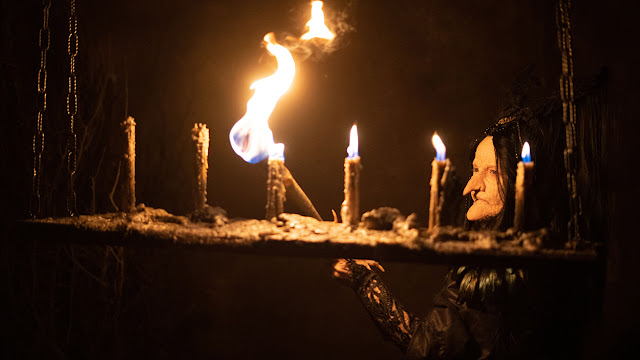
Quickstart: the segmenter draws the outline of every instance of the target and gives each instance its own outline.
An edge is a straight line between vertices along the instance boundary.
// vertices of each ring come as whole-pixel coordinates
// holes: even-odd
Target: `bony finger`
[[[367,266],[371,271],[373,266],[377,268],[384,272],[385,271],[384,269],[377,261],[373,260],[367,260]]]
[[[370,270],[373,271],[372,266],[374,266],[383,272],[385,272],[385,270],[377,261],[371,260],[365,260],[367,261],[363,264]]]

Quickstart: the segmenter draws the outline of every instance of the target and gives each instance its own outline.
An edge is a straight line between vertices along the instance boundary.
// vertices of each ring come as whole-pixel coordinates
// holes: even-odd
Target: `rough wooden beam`
[[[227,251],[258,254],[337,258],[362,258],[391,261],[449,264],[460,263],[551,263],[595,264],[599,257],[594,247],[577,250],[544,248],[549,236],[545,230],[519,234],[499,232],[476,232],[447,227],[431,232],[423,228],[399,228],[395,230],[373,230],[361,228],[351,231],[343,224],[320,221],[313,218],[292,214],[281,214],[276,222],[261,220],[226,220],[225,216],[209,217],[209,222],[190,221],[187,217],[172,215],[163,210],[146,208],[134,213],[115,213],[98,215],[23,221],[19,223],[20,238],[90,244],[105,244],[131,246],[184,246],[216,251]]]

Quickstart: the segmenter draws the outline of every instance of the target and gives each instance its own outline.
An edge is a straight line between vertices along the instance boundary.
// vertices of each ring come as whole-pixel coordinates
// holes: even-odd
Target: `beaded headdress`
[[[490,136],[501,131],[515,126],[517,132],[520,148],[522,148],[523,144],[521,133],[520,123],[523,118],[519,116],[511,115],[500,118],[497,122],[486,129],[483,133],[484,136]],[[519,149],[515,149],[515,157],[517,161],[520,157],[520,154],[518,150]]]

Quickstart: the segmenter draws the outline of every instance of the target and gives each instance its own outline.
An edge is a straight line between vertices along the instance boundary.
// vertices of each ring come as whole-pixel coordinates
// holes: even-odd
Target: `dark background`
[[[176,249],[118,249],[53,245],[16,239],[13,232],[14,220],[28,218],[33,158],[32,139],[36,114],[36,76],[39,65],[38,31],[42,24],[41,2],[2,0],[0,163],[3,220],[3,330],[7,333],[2,348],[8,357],[131,357],[143,355],[155,358],[211,357],[216,358],[276,357],[287,358],[400,358],[402,353],[382,338],[351,291],[331,279],[331,260],[257,256]],[[506,91],[517,74],[531,64],[541,83],[538,93],[549,94],[557,89],[560,63],[552,1],[325,1],[326,16],[341,29],[335,51],[325,54],[315,53],[303,62],[298,54],[296,78],[289,92],[282,97],[269,121],[277,142],[284,142],[287,165],[326,221],[342,202],[343,164],[350,125],[358,123],[362,161],[361,209],[394,206],[407,215],[414,212],[426,224],[429,168],[434,152],[429,139],[436,129],[447,146],[447,154],[466,177],[469,146],[485,127],[495,122]],[[198,121],[211,128],[209,203],[226,209],[230,217],[263,218],[266,174],[262,166],[245,163],[230,149],[227,132],[246,110],[250,83],[273,72],[275,63],[260,43],[265,33],[273,31],[279,38],[302,35],[308,16],[308,1],[161,1],[78,1],[80,52],[77,59],[79,114],[76,126],[79,142],[77,190],[80,213],[114,211],[107,197],[115,180],[121,148],[119,124],[130,114],[137,122],[137,201],[181,215],[193,209],[192,145],[189,130]],[[637,245],[634,200],[639,194],[634,163],[638,113],[634,101],[637,97],[636,2],[602,1],[576,1],[573,13],[575,77],[592,78],[604,67],[609,68],[609,114],[603,127],[607,130],[605,183],[610,217],[602,324],[584,347],[592,358],[613,357],[631,345],[638,317],[633,308],[639,299],[633,276]],[[52,42],[48,58],[48,107],[43,177],[43,216],[65,216],[64,150],[68,121],[64,107],[68,69],[67,40],[68,4],[53,2],[50,18]],[[446,266],[388,262],[386,276],[390,288],[411,311],[425,315],[446,271]]]

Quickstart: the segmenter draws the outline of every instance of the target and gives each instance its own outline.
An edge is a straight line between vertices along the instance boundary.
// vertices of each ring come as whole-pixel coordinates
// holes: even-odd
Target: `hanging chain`
[[[560,0],[556,11],[556,22],[558,34],[558,45],[562,54],[562,74],[560,80],[560,87],[561,97],[563,104],[563,121],[565,125],[566,139],[566,147],[564,151],[564,160],[567,179],[567,187],[569,195],[569,202],[570,218],[568,224],[568,235],[569,245],[575,249],[582,241],[581,235],[580,220],[582,212],[581,198],[577,187],[576,174],[577,160],[576,151],[576,109],[574,95],[574,73],[570,16],[571,0]]]
[[[32,148],[34,156],[33,164],[32,193],[29,211],[32,218],[40,217],[41,213],[41,204],[40,187],[42,168],[42,157],[44,149],[45,139],[45,135],[43,129],[43,124],[47,103],[46,105],[47,73],[46,67],[47,59],[47,53],[50,47],[50,42],[49,13],[51,5],[51,0],[43,0],[43,23],[39,33],[40,61],[40,66],[37,76],[37,107],[38,111],[36,121],[35,132],[33,137]]]
[[[74,127],[78,108],[77,83],[75,66],[78,50],[77,17],[75,0],[70,0],[69,30],[68,45],[68,52],[70,59],[70,69],[68,81],[67,110],[70,119],[67,143],[67,167],[69,178],[69,189],[67,195],[67,210],[70,216],[76,215],[76,205],[75,178],[77,167],[77,139]]]

